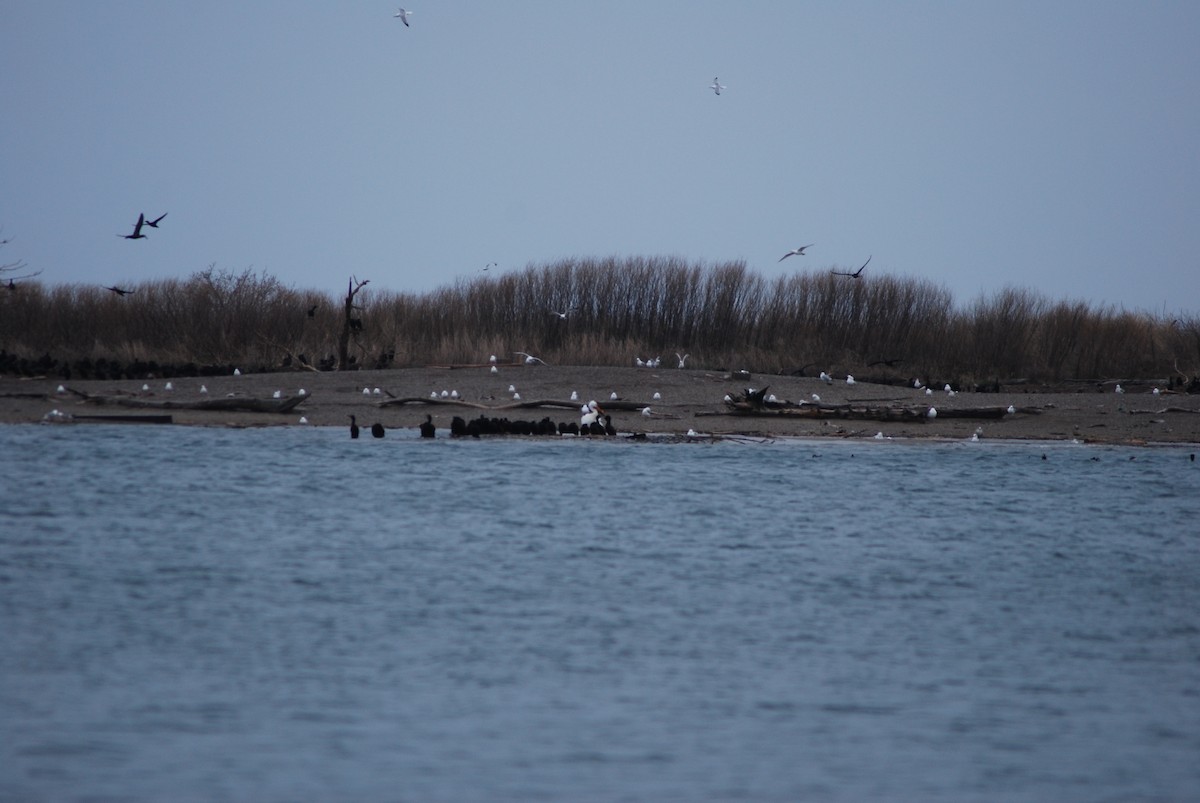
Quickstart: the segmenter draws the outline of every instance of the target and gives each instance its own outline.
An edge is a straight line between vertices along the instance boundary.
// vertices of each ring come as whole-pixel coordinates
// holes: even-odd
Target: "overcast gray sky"
[[[394,17],[396,4],[368,0],[207,0],[197,3],[127,0],[3,0],[0,4],[0,191],[1,261],[23,260],[48,283],[124,283],[190,275],[209,266],[264,271],[295,287],[338,293],[351,273],[384,290],[425,292],[497,262],[501,271],[575,257],[676,255],[707,264],[740,259],[765,276],[855,267],[872,255],[869,273],[918,277],[945,285],[962,305],[1012,284],[1054,299],[1080,299],[1158,313],[1200,310],[1200,2],[1171,1],[738,2],[410,0],[410,28]],[[125,240],[139,213],[169,215],[144,241]],[[777,261],[787,250],[810,243],[808,255]]]

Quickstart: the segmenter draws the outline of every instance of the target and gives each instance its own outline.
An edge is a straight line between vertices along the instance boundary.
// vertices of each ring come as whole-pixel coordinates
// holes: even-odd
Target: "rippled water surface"
[[[1194,800],[1200,797],[1200,468],[1183,450],[1031,445],[828,442],[681,444],[526,440],[422,441],[399,433],[351,442],[342,430],[49,426],[0,428],[0,800],[402,801],[671,800]]]

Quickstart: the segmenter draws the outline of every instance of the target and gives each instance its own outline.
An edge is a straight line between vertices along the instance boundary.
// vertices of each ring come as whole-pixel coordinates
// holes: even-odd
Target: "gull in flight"
[[[783,255],[778,261],[780,262],[789,257],[795,255],[805,255],[805,250],[814,244],[809,244],[804,246],[793,249]]]
[[[400,18],[406,27],[411,27],[408,21],[408,17],[414,12],[408,11],[401,7],[393,17]]]
[[[719,78],[714,77],[714,81],[709,88],[713,89],[716,95],[720,95],[722,89],[726,89],[727,87],[719,83]]]
[[[546,365],[545,361],[528,353],[517,351],[513,353],[524,357],[525,364],[530,365],[540,363]]]
[[[564,311],[550,310],[551,314],[555,315],[562,320],[566,320],[570,314],[576,311],[577,307],[572,307]]]
[[[830,271],[835,275],[845,276],[856,279],[861,278],[863,271],[872,258],[869,255],[868,259],[860,268],[853,272]]]
[[[678,361],[678,369],[684,369],[686,360],[691,354],[687,354],[681,355],[677,352],[676,354]]]
[[[142,234],[141,230],[145,222],[144,214],[139,214],[139,217],[135,225],[132,233],[128,235],[116,235],[124,238],[133,240],[146,238],[146,235]]]

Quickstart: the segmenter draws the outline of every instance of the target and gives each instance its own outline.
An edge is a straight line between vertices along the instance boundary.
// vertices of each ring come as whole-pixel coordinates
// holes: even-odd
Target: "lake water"
[[[422,441],[405,432],[351,441],[342,429],[224,429],[88,426],[0,426],[0,799],[28,801],[796,801],[1196,800],[1200,798],[1200,470],[1187,448],[1135,449],[1042,444],[853,442],[671,444],[520,439]]]

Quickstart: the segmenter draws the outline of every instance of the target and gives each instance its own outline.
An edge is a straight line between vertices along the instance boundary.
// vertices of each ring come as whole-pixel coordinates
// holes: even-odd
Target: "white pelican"
[[[708,87],[711,89],[719,96],[722,90],[727,88],[726,86],[719,83],[719,78],[714,76],[714,82]]]
[[[805,250],[814,244],[809,244],[791,250],[783,255],[778,261],[780,262],[789,257],[795,255],[805,255]]]
[[[676,354],[678,361],[678,368],[681,369],[685,368],[685,363],[690,354],[685,354],[681,356],[678,352]]]
[[[592,400],[581,409],[585,412],[581,417],[580,426],[589,426],[598,421],[603,412],[596,401]]]
[[[400,18],[406,27],[410,27],[408,20],[408,18],[413,12],[400,7],[394,15],[394,18]]]

